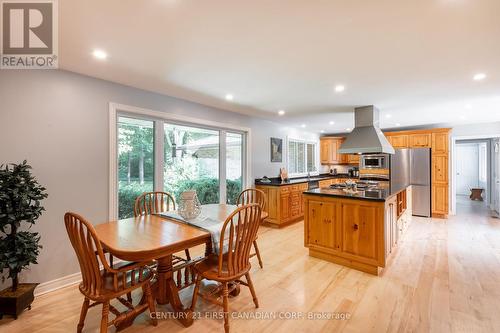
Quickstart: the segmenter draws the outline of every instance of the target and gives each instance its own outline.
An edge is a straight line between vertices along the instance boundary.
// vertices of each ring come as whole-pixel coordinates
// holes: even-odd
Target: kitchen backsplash
[[[352,166],[346,165],[334,165],[330,166],[326,165],[320,165],[320,173],[329,173],[330,171],[330,169],[337,169],[337,173],[347,173],[350,168],[352,168]]]

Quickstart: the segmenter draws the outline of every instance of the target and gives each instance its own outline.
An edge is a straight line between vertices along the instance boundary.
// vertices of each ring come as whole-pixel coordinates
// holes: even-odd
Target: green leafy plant
[[[31,264],[37,264],[37,257],[41,248],[39,244],[40,237],[37,232],[32,232],[20,229],[23,222],[29,227],[33,225],[45,209],[41,205],[41,201],[48,196],[44,187],[40,185],[31,173],[31,167],[26,160],[19,164],[0,165],[0,270],[3,282],[6,278],[3,271],[8,270],[8,278],[12,278],[12,291],[16,291],[18,286],[18,276],[20,272]]]
[[[203,178],[195,180],[181,180],[177,182],[166,191],[169,192],[175,197],[176,202],[179,202],[180,196],[183,191],[190,190],[195,190],[197,193],[201,204],[208,204],[219,203],[219,180],[215,178]],[[127,185],[126,181],[120,181],[119,192],[119,218],[122,219],[132,217],[135,199],[144,192],[150,191],[153,187],[151,183],[140,185],[137,181]],[[227,180],[227,203],[231,204],[235,204],[238,196],[242,189],[241,179],[234,180]]]

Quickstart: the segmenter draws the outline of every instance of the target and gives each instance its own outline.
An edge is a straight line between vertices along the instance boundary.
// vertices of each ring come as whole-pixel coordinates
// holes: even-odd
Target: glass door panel
[[[133,210],[135,199],[144,192],[152,191],[154,187],[154,121],[142,120],[124,117],[118,117],[118,217],[121,219],[133,216]]]
[[[196,190],[199,199],[202,204],[210,204],[219,203],[220,198],[219,183],[219,131],[206,129],[195,127],[170,124],[164,124],[165,135],[164,148],[165,153],[164,160],[165,164],[164,173],[164,187],[165,191],[172,193],[178,201],[182,192],[188,190]]]
[[[239,194],[243,188],[243,141],[244,139],[243,134],[237,133],[232,133],[228,132],[226,135],[226,202],[229,204],[236,204],[237,199]]]

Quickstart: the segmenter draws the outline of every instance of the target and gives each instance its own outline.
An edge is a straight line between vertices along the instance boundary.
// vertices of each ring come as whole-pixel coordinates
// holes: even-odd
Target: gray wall
[[[454,126],[452,130],[451,135],[453,137],[482,136],[483,137],[495,137],[500,136],[500,122],[491,122],[487,123],[467,124],[462,125]]]
[[[252,177],[277,176],[284,163],[270,163],[270,145],[269,140],[271,136],[284,138],[288,135],[318,139],[317,135],[295,131],[275,123],[182,100],[64,71],[41,70],[37,71],[2,71],[0,73],[0,130],[2,140],[0,144],[0,163],[19,162],[26,158],[32,166],[39,182],[47,187],[49,198],[44,201],[46,211],[34,228],[41,233],[43,249],[39,258],[39,265],[35,265],[21,278],[35,282],[46,282],[78,271],[77,262],[67,238],[62,219],[66,211],[77,211],[94,223],[106,221],[108,214],[108,102],[115,102],[145,108],[250,127],[252,132]]]

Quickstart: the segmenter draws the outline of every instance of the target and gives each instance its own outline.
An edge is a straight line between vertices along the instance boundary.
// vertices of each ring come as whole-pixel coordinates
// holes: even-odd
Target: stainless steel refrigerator
[[[413,215],[419,216],[430,217],[431,215],[431,148],[414,148],[410,150],[410,183],[412,186],[412,196],[413,194],[412,203]]]
[[[390,155],[390,182],[391,190],[395,192],[403,189],[410,185],[410,149],[396,149],[394,154]]]

